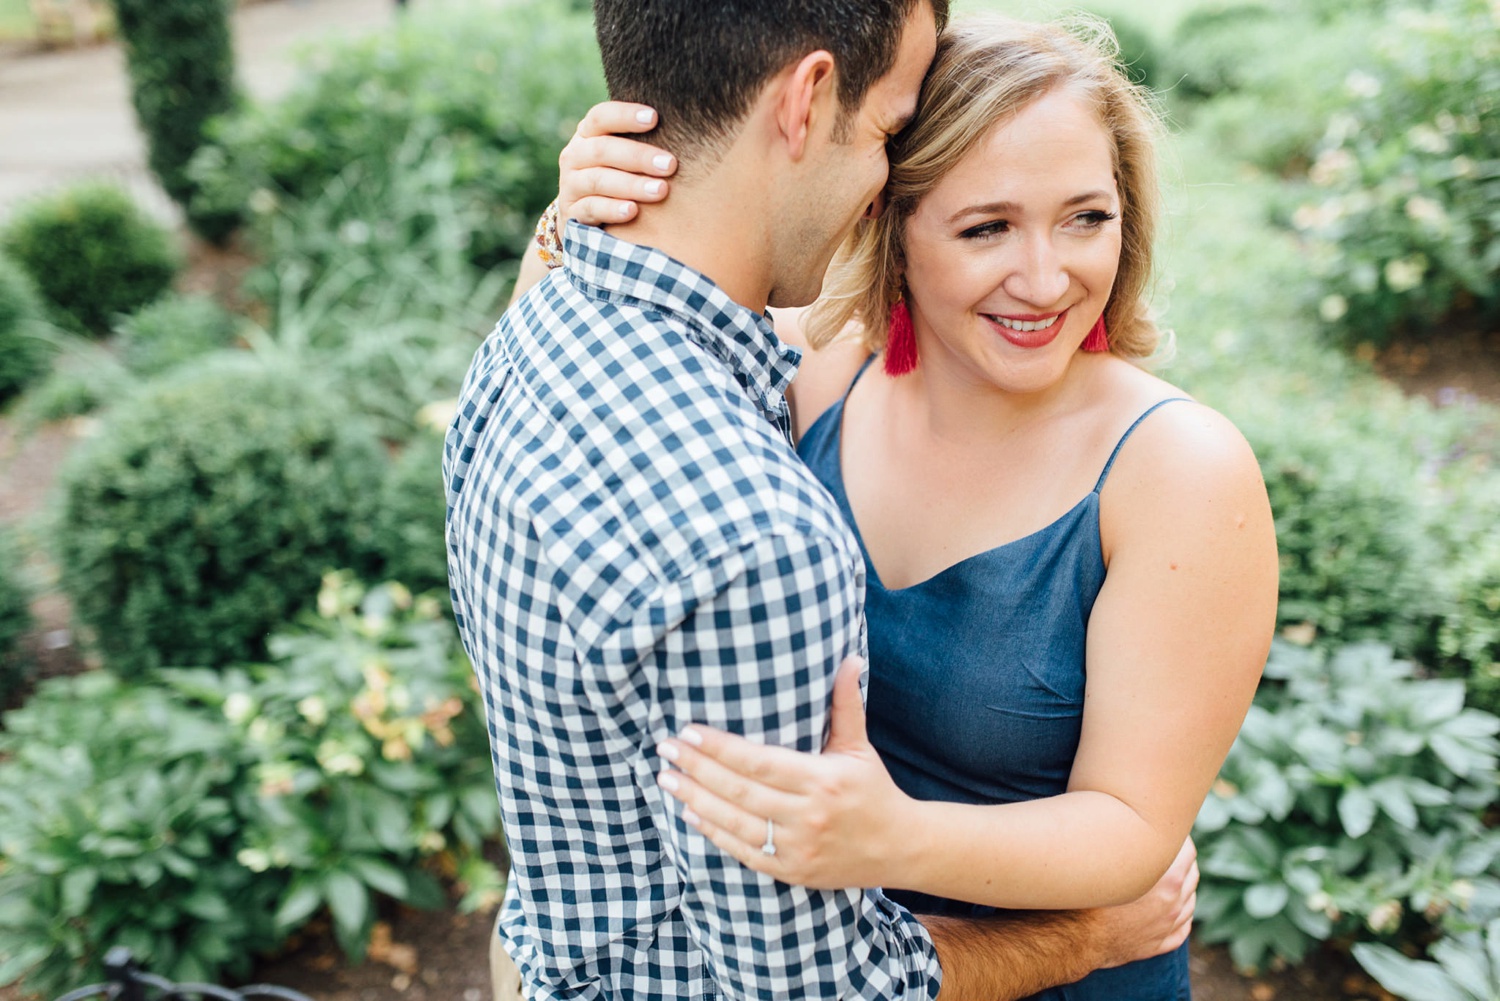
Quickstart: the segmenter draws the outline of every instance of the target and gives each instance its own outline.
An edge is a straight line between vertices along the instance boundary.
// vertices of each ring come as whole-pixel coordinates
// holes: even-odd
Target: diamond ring
[[[760,850],[765,856],[774,856],[777,850],[774,840],[774,825],[771,818],[766,818],[766,836],[765,841]]]

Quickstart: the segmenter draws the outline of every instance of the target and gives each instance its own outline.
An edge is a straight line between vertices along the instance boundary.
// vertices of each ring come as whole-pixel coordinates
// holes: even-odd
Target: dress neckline
[[[890,588],[885,585],[871,555],[847,494],[842,466],[842,421],[846,397],[838,400],[814,422],[814,427],[825,420],[832,420],[833,473],[832,480],[836,501],[847,520],[864,557],[868,572],[867,580],[887,593],[896,594],[919,589],[932,582],[954,573],[970,564],[977,563],[1011,548],[1033,541],[1079,515],[1097,497],[1103,481],[1070,508],[1046,525],[1027,534],[965,557],[910,585],[900,588]]]

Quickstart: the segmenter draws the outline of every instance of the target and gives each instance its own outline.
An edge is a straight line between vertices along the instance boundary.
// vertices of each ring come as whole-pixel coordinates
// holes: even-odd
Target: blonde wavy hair
[[[998,17],[967,20],[950,26],[940,38],[936,56],[923,87],[916,121],[892,143],[885,209],[877,219],[861,221],[831,264],[821,296],[804,317],[804,330],[812,347],[823,347],[856,322],[864,328],[860,338],[871,353],[884,349],[890,308],[903,296],[904,228],[920,201],[996,126],[1063,86],[1092,105],[1111,140],[1113,165],[1121,202],[1122,247],[1116,281],[1104,312],[1112,353],[1131,360],[1144,360],[1155,352],[1162,337],[1149,312],[1146,295],[1153,271],[1153,247],[1161,206],[1155,144],[1164,129],[1151,92],[1131,83],[1120,64],[1119,46],[1106,20],[1086,14],[1048,23],[1033,23]]]

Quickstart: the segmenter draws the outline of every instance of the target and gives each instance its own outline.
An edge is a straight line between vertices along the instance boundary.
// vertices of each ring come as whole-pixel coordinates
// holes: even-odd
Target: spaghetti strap
[[[846,399],[856,385],[876,358],[878,354],[870,354],[861,365],[846,389],[841,399]]]
[[[1124,433],[1119,440],[1104,467],[1093,491],[1096,495],[1102,488],[1122,448],[1128,439],[1140,424],[1160,407],[1173,402],[1188,401],[1188,397],[1174,397],[1159,401],[1150,407],[1140,415]]]

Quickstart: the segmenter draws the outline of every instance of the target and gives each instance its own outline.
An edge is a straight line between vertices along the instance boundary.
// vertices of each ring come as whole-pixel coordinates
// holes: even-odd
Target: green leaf
[[[1255,918],[1264,919],[1277,915],[1284,909],[1289,899],[1288,887],[1282,883],[1258,883],[1247,888],[1244,895],[1244,904],[1246,912]]]
[[[1416,808],[1406,791],[1400,779],[1392,778],[1378,781],[1368,788],[1368,794],[1390,818],[1400,826],[1408,830],[1414,830],[1418,823]]]
[[[356,877],[342,870],[334,870],[328,874],[325,883],[326,896],[337,927],[341,934],[352,939],[363,926],[370,910],[370,902],[367,888]]]
[[[1386,946],[1361,942],[1353,947],[1352,952],[1362,967],[1386,990],[1408,1001],[1477,1001],[1464,991],[1435,964],[1412,960]]]
[[[322,895],[318,887],[311,881],[302,881],[294,885],[275,913],[274,921],[279,929],[289,930],[299,925],[315,912],[322,902]]]
[[[98,882],[98,870],[91,868],[81,867],[72,870],[65,874],[61,883],[60,917],[73,918],[83,915],[89,907],[94,890]]]
[[[1352,838],[1361,838],[1372,828],[1376,812],[1376,803],[1365,789],[1357,786],[1346,788],[1339,799],[1337,808],[1340,821],[1346,834]]]
[[[350,859],[349,868],[368,886],[386,895],[399,900],[404,900],[408,894],[408,884],[405,875],[389,863],[367,857]]]
[[[1484,944],[1478,934],[1468,934],[1458,938],[1447,938],[1440,940],[1432,946],[1430,953],[1448,975],[1463,989],[1481,999],[1487,999],[1494,996],[1497,983],[1484,952]]]

